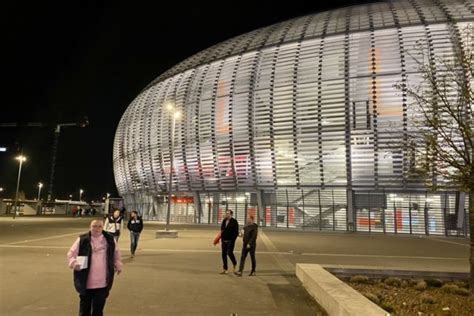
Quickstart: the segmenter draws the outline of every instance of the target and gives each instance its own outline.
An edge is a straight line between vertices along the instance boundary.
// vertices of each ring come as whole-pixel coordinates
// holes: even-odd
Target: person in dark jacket
[[[235,257],[233,253],[236,238],[238,237],[239,231],[239,226],[237,220],[233,218],[233,211],[229,209],[226,213],[226,216],[222,222],[221,227],[221,246],[222,252],[223,270],[220,274],[227,274],[228,272],[227,255],[230,259],[232,261],[234,272],[236,268],[237,262]]]
[[[79,236],[68,252],[67,256],[69,268],[74,269],[74,282],[75,288],[80,297],[80,305],[79,316],[86,315],[99,316],[103,315],[103,309],[113,283],[115,270],[119,275],[122,270],[122,263],[119,249],[113,236],[103,231],[103,220],[93,220],[90,225],[90,231]]]
[[[130,220],[128,222],[127,227],[130,232],[131,248],[131,255],[132,259],[135,256],[135,252],[137,247],[140,235],[143,229],[143,223],[142,218],[138,216],[138,212],[136,211],[132,211]]]
[[[243,245],[240,262],[239,271],[234,274],[239,275],[237,276],[242,276],[246,258],[248,253],[250,253],[251,261],[252,268],[249,276],[255,276],[256,262],[255,254],[256,248],[256,241],[258,233],[258,226],[255,222],[255,219],[253,215],[250,215],[247,222],[243,229],[244,230],[243,237]]]

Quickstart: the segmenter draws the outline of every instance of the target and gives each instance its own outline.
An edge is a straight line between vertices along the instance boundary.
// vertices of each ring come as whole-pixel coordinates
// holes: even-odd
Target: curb
[[[439,279],[445,281],[466,280],[470,277],[468,272],[433,271],[421,270],[409,270],[399,269],[395,270],[391,269],[385,269],[381,267],[361,267],[334,265],[323,265],[323,268],[335,275],[339,277],[350,277],[356,275],[365,275],[372,278],[401,277],[405,279],[412,278],[435,279]]]
[[[385,316],[390,314],[368,299],[360,293],[324,269],[321,265],[315,264],[296,264],[296,274],[298,278],[302,283],[305,288],[323,309],[331,316],[335,315],[340,316],[353,316],[357,315],[372,316]]]

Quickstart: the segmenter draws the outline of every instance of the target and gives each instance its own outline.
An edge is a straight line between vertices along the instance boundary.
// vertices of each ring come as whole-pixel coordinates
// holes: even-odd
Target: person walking
[[[112,236],[103,231],[103,220],[93,220],[90,224],[90,231],[79,236],[67,253],[68,265],[73,271],[75,288],[80,297],[79,316],[102,316],[107,297],[108,297],[114,280],[114,273],[120,274],[123,266],[119,249],[116,242]]]
[[[228,255],[233,265],[233,269],[235,273],[237,263],[236,259],[233,253],[236,238],[238,237],[239,231],[239,226],[237,220],[233,218],[233,211],[231,210],[226,211],[226,216],[222,222],[221,227],[221,245],[222,253],[223,269],[221,274],[228,274],[228,268],[227,257]]]
[[[132,259],[135,255],[135,252],[137,247],[140,235],[143,229],[143,222],[141,217],[139,216],[137,211],[132,211],[131,213],[131,217],[127,224],[127,227],[130,232],[131,248],[131,255]]]
[[[251,271],[249,276],[256,276],[256,260],[255,256],[256,246],[256,241],[258,233],[258,226],[255,222],[255,219],[253,215],[250,215],[246,224],[243,229],[244,230],[243,237],[243,246],[240,261],[239,271],[234,273],[239,276],[242,276],[246,258],[249,252],[251,259]]]
[[[117,242],[118,242],[123,226],[123,218],[120,214],[120,210],[115,210],[111,216],[110,214],[105,218],[104,230],[113,236],[116,241]]]

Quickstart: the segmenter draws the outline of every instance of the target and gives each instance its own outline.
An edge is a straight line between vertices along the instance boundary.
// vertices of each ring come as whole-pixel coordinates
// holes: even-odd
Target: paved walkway
[[[260,232],[257,249],[257,277],[237,277],[233,275],[221,275],[220,249],[211,243],[217,231],[217,226],[177,226],[180,237],[176,239],[154,239],[154,231],[162,226],[156,223],[146,223],[145,230],[141,237],[137,257],[131,260],[128,249],[129,237],[126,233],[119,242],[125,265],[123,274],[117,277],[105,310],[106,315],[230,315],[234,313],[238,315],[314,315],[318,313],[318,308],[295,277],[294,272],[296,262],[386,266],[447,271],[468,271],[468,244],[467,239],[380,235],[283,231],[265,230]],[[31,218],[21,217],[14,220],[1,216],[0,221],[0,315],[77,315],[78,298],[73,288],[71,271],[67,268],[65,254],[79,233],[86,231],[90,219],[66,218]],[[241,239],[236,244],[236,258],[240,258]],[[250,263],[249,258],[245,269],[248,273]]]

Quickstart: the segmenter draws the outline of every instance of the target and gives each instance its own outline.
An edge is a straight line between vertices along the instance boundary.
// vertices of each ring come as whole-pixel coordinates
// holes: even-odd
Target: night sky
[[[93,0],[90,5],[83,1],[66,1],[54,3],[40,2],[34,5],[13,1],[2,8],[3,88],[0,117],[0,123],[14,123],[41,122],[45,128],[0,128],[0,146],[9,147],[6,153],[0,152],[0,187],[4,187],[3,197],[14,197],[19,163],[13,158],[21,151],[29,158],[23,166],[20,190],[25,192],[27,198],[36,198],[38,181],[48,184],[54,125],[59,122],[66,123],[79,121],[86,114],[91,124],[85,128],[71,127],[63,129],[59,141],[54,192],[55,198],[66,199],[71,193],[77,201],[80,187],[85,190],[83,197],[87,200],[100,199],[107,192],[117,196],[113,177],[112,156],[113,139],[117,125],[126,108],[145,86],[163,72],[188,57],[212,45],[249,31],[295,17],[364,1],[286,1],[282,4],[272,1],[238,2],[229,0],[206,5],[201,2],[167,1],[170,3],[129,1],[121,4],[112,1],[107,5],[99,5]]]

